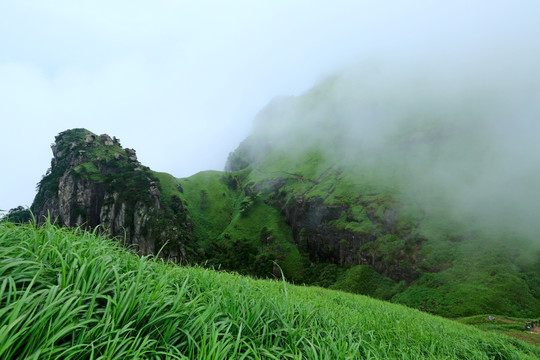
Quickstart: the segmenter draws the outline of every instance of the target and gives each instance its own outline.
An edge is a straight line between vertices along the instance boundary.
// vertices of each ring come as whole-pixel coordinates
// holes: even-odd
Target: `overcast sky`
[[[205,1],[160,0],[148,1],[0,0],[0,111],[2,142],[2,174],[0,182],[0,209],[7,210],[19,205],[30,206],[35,194],[35,186],[49,166],[52,155],[50,146],[58,132],[82,126],[97,134],[107,133],[120,139],[123,146],[136,148],[140,162],[156,170],[183,177],[208,169],[222,170],[227,156],[248,135],[256,113],[275,96],[300,94],[331,73],[351,63],[377,61],[385,58],[424,62],[426,58],[463,65],[480,53],[500,54],[509,53],[523,54],[540,48],[540,1],[522,1],[385,1],[251,0]]]

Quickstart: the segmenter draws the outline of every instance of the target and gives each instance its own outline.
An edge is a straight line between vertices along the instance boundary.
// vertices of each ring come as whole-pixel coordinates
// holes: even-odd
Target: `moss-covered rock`
[[[32,210],[38,222],[43,222],[47,216],[57,223],[66,226],[82,226],[88,228],[98,228],[117,238],[123,243],[144,254],[154,254],[161,250],[162,255],[178,260],[185,259],[184,243],[188,237],[185,230],[185,216],[182,207],[174,209],[168,202],[166,207],[161,204],[160,183],[150,170],[138,162],[134,150],[122,148],[118,139],[109,136],[105,134],[98,136],[85,129],[74,129],[61,132],[52,146],[53,156],[50,168],[38,185],[38,192],[32,206]],[[172,232],[177,236],[171,237]]]

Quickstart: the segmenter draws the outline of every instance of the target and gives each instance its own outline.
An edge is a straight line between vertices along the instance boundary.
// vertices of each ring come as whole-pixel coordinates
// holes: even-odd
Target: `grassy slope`
[[[187,179],[177,179],[167,174],[157,172],[166,198],[176,194],[186,204],[201,251],[201,260],[215,266],[257,276],[267,277],[272,275],[271,261],[277,261],[288,279],[298,283],[318,284],[346,291],[392,300],[419,309],[448,317],[468,316],[477,314],[492,313],[529,317],[540,313],[540,301],[533,291],[538,276],[531,270],[528,276],[518,265],[527,245],[516,240],[509,246],[501,234],[474,233],[465,241],[461,240],[467,233],[463,224],[440,209],[434,209],[427,215],[419,215],[420,207],[412,201],[405,203],[388,180],[383,181],[383,168],[362,174],[332,163],[315,151],[309,151],[303,156],[286,156],[276,151],[245,171],[230,174],[216,171],[201,172]],[[295,245],[289,227],[276,209],[266,203],[267,193],[255,200],[246,213],[239,213],[240,204],[246,197],[243,190],[235,188],[239,184],[260,184],[272,179],[284,179],[285,183],[279,191],[291,196],[318,197],[329,205],[344,204],[350,207],[341,218],[332,222],[334,227],[376,235],[376,240],[368,246],[383,252],[390,261],[393,254],[403,252],[407,244],[400,240],[400,229],[407,232],[412,221],[420,223],[415,236],[427,240],[420,252],[422,272],[419,278],[409,287],[392,282],[367,269],[361,275],[358,268],[349,269],[326,265],[310,265]],[[382,234],[380,230],[367,216],[367,211],[379,216],[386,210],[398,206],[399,210],[395,236]],[[272,244],[265,244],[263,231],[272,235]],[[477,251],[486,246],[486,239],[489,239],[490,251]]]
[[[303,260],[294,243],[290,227],[286,224],[284,219],[274,207],[268,205],[263,198],[254,199],[249,206],[242,206],[242,202],[248,198],[242,188],[242,173],[236,173],[233,178],[230,174],[217,171],[203,171],[188,178],[176,179],[167,173],[154,173],[160,181],[164,200],[177,195],[187,208],[193,228],[193,236],[198,242],[200,257],[199,261],[218,267],[264,277],[271,277],[273,268],[272,262],[277,262],[289,280],[298,281],[303,275]]]
[[[122,359],[140,358],[213,359],[426,359],[534,359],[540,356],[538,349],[504,336],[483,332],[477,329],[403,307],[360,296],[316,288],[293,286],[282,282],[257,280],[198,268],[182,268],[148,258],[140,258],[118,247],[116,243],[84,232],[61,229],[48,225],[38,228],[27,225],[17,227],[2,222],[0,231],[0,357],[14,359],[78,359],[99,358]]]
[[[515,253],[519,247],[519,243],[513,245],[517,248],[508,245],[493,243],[490,249],[479,253],[478,249],[485,246],[484,239],[472,239],[465,243],[454,246],[453,253],[454,260],[451,267],[438,273],[424,273],[415,284],[403,293],[395,296],[395,301],[404,303],[413,307],[421,308],[453,317],[458,316],[489,313],[502,314],[509,314],[520,317],[535,317],[540,311],[538,300],[533,294],[524,274],[516,264]]]
[[[221,180],[222,173],[217,171],[204,171],[185,179],[177,179],[170,175],[165,173],[154,173],[160,181],[163,194],[165,199],[169,198],[174,195],[178,196],[182,200],[190,215],[190,219],[193,225],[194,235],[197,239],[211,239],[215,238],[227,227],[231,220],[234,210],[237,194],[231,191],[227,187]]]
[[[502,333],[508,335],[537,346],[540,346],[540,334],[537,328],[532,331],[524,331],[524,323],[533,320],[529,318],[516,318],[501,316],[492,316],[491,321],[488,315],[477,315],[469,317],[456,319],[456,321],[460,323],[474,326],[485,331]]]
[[[312,152],[307,152],[301,166],[275,154],[255,165],[249,179],[255,183],[281,176],[277,168],[287,169],[287,173],[281,173],[282,178],[289,180],[281,191],[298,196],[322,198],[329,205],[346,204],[349,208],[342,217],[330,223],[337,228],[375,235],[376,240],[369,245],[390,258],[393,253],[401,253],[407,244],[399,239],[409,234],[402,235],[399,231],[407,232],[412,221],[421,224],[413,233],[418,238],[427,239],[420,254],[422,271],[420,278],[407,288],[401,287],[393,300],[423,310],[449,317],[488,313],[510,314],[516,316],[533,316],[540,312],[540,301],[534,295],[534,284],[527,280],[522,269],[518,265],[522,254],[527,252],[526,242],[506,242],[503,234],[489,234],[478,232],[464,241],[460,239],[467,234],[467,227],[439,209],[435,210],[427,215],[420,215],[419,207],[412,202],[405,204],[394,188],[385,185],[385,181],[374,181],[378,175],[376,171],[356,178],[350,170],[340,171],[339,167],[315,156]],[[383,235],[380,230],[366,215],[366,210],[376,215],[393,208],[398,208],[398,223],[392,235]],[[363,281],[351,268],[333,286],[340,289],[363,294],[370,281]],[[379,282],[381,292],[392,293],[385,279]],[[375,290],[369,295],[381,297]],[[488,247],[484,252],[478,250]]]

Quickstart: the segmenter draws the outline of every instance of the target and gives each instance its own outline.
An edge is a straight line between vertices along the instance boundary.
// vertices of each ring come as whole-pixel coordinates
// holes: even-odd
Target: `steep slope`
[[[62,229],[46,224],[41,227],[0,223],[0,273],[3,279],[0,294],[0,358],[5,359],[165,358],[170,359],[422,359],[539,359],[540,349],[500,334],[487,332],[401,306],[355,295],[313,287],[295,286],[278,281],[256,280],[228,273],[221,273],[197,267],[172,266],[157,259],[138,257],[109,240],[83,231]]]
[[[192,230],[193,246],[190,250],[193,255],[192,261],[222,269],[233,270],[243,274],[261,277],[274,277],[281,278],[281,270],[290,281],[302,281],[302,263],[307,260],[302,257],[294,243],[292,232],[286,220],[275,207],[269,205],[267,200],[250,191],[249,187],[243,185],[243,174],[239,172],[232,174],[215,171],[205,171],[184,179],[177,179],[166,173],[155,173],[163,190],[163,194],[180,198],[187,212]]]
[[[184,246],[187,241],[187,226],[185,212],[179,200],[169,199],[163,204],[159,188],[159,183],[150,170],[138,162],[135,150],[121,148],[119,141],[105,134],[98,136],[84,129],[73,129],[60,133],[52,147],[54,157],[49,170],[38,185],[38,192],[32,206],[32,210],[38,222],[43,222],[48,217],[66,227],[83,226],[89,228],[99,227],[112,236],[118,237],[122,242],[145,254],[154,254],[161,250],[164,256],[179,260],[186,258]]]

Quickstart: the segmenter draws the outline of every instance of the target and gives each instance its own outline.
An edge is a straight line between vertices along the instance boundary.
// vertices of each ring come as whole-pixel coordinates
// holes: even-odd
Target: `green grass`
[[[185,202],[193,223],[194,236],[199,239],[214,239],[218,237],[229,224],[234,214],[238,194],[227,187],[223,180],[224,173],[217,171],[204,171],[184,179],[178,179],[177,182],[183,189],[183,193],[178,194]]]
[[[399,306],[356,295],[317,288],[293,286],[279,281],[256,280],[229,273],[221,273],[196,267],[188,268],[175,266],[153,258],[141,258],[118,246],[116,242],[79,230],[61,229],[48,224],[38,227],[0,223],[0,358],[5,359],[357,359],[535,359],[540,356],[540,350],[516,340]]]
[[[126,159],[127,155],[124,149],[116,142],[112,145],[104,146],[100,141],[99,136],[85,129],[78,128],[76,129],[67,130],[59,134],[56,138],[58,142],[58,148],[57,150],[62,152],[64,156],[75,151],[83,151],[79,154],[83,154],[88,157],[97,160],[113,160],[116,153],[121,159]],[[93,135],[95,139],[92,143],[88,144],[85,141],[87,135]]]
[[[388,278],[383,276],[375,271],[370,265],[357,265],[345,271],[330,288],[332,289],[345,291],[357,294],[368,295],[372,297],[388,300],[398,291],[398,284]]]
[[[84,179],[88,179],[103,183],[105,181],[105,177],[93,162],[86,162],[74,168],[73,171],[74,172],[82,178]]]
[[[529,318],[516,318],[496,315],[477,315],[475,316],[455,319],[456,321],[463,324],[472,325],[482,330],[501,333],[521,340],[540,347],[540,334],[533,331],[524,331],[524,323],[533,320]],[[492,319],[488,318],[491,316]]]
[[[251,272],[250,270],[245,274],[256,274],[256,271],[269,266],[273,260],[278,263],[286,278],[291,281],[301,281],[304,274],[303,264],[304,260],[294,242],[291,228],[286,224],[284,219],[276,208],[268,205],[262,199],[258,199],[244,212],[235,214],[230,223],[220,236],[218,240],[223,249],[229,249],[230,258],[234,258],[236,264],[252,265],[248,258],[256,253],[264,263],[255,263]],[[234,241],[243,240],[249,243],[253,249],[244,254],[236,253]],[[263,277],[271,277],[271,266],[267,271],[257,274]]]
[[[537,316],[540,312],[540,305],[537,298],[515,262],[516,251],[510,246],[492,241],[490,248],[485,250],[481,253],[476,250],[486,245],[483,238],[471,239],[466,242],[454,244],[451,255],[445,253],[441,258],[453,258],[452,267],[437,273],[424,273],[413,285],[394,297],[392,300],[413,307],[420,308],[447,317],[459,317],[490,313],[511,315],[523,318]]]
[[[277,260],[288,280],[297,281],[303,276],[302,264],[303,260],[293,241],[291,230],[277,209],[267,204],[265,200],[254,195],[252,200],[245,194],[240,173],[231,174],[215,171],[205,171],[183,179],[175,179],[170,175],[156,173],[162,185],[164,198],[176,195],[183,200],[189,213],[193,228],[193,234],[202,250],[203,255],[201,262],[214,266],[262,277],[272,277],[272,263]]]

